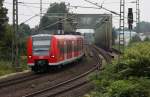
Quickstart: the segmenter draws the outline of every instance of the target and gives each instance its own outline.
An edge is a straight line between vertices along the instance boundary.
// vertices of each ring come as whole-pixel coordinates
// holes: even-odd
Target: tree
[[[139,32],[144,32],[145,33],[150,32],[150,23],[148,22],[143,21],[139,23],[139,30],[138,28]],[[136,26],[134,30],[136,31],[137,30]]]
[[[7,23],[8,21],[8,19],[6,15],[7,15],[7,9],[3,7],[3,4],[4,0],[0,0],[0,58],[4,57],[5,56],[9,56],[6,54],[8,54],[6,50],[9,50],[7,49],[11,47],[7,47],[12,45],[9,44],[11,44],[9,40],[11,40],[7,37],[4,37],[8,35],[8,37],[10,35],[11,37],[10,33],[11,32],[7,31],[11,29],[8,29]],[[9,32],[9,34],[7,33],[8,32]]]
[[[47,13],[43,16],[40,22],[39,28],[43,29],[42,28],[44,29],[42,30],[57,30],[57,24],[55,24],[57,22],[59,18],[58,17],[64,16],[64,14],[69,12],[64,2],[60,3],[55,3],[51,4],[49,8],[48,9]],[[52,25],[51,27],[47,25]],[[53,25],[52,24],[53,24],[55,25]]]
[[[12,52],[11,53],[12,44],[11,46],[12,42],[12,38],[14,37],[13,31],[13,27],[11,25],[7,24],[5,30],[6,28],[4,35],[3,33],[3,37],[1,37],[0,46],[0,59],[4,60],[5,59],[9,59],[10,61],[10,57]]]
[[[141,41],[141,38],[137,35],[134,36],[134,38],[133,36],[130,42],[130,43],[139,42]]]
[[[4,33],[6,29],[5,29],[8,19],[6,15],[7,15],[7,9],[3,7],[3,4],[4,0],[0,0],[0,40],[2,36],[3,38]]]
[[[150,41],[150,38],[149,37],[145,37],[144,41]]]
[[[19,37],[25,37],[31,35],[31,29],[29,25],[23,23],[19,25]]]

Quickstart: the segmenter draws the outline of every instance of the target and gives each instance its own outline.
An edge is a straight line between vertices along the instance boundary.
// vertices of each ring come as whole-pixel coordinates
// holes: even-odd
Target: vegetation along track
[[[2,79],[0,81],[0,88],[6,87],[17,84],[30,80],[37,79],[44,76],[46,74],[39,74],[41,75],[37,74],[36,74],[32,72],[28,72],[24,73],[12,76],[8,78]],[[48,75],[47,73],[46,75]]]
[[[63,82],[72,78],[76,78],[75,77],[84,73],[90,69],[94,66],[95,66],[95,61],[93,61],[94,58],[87,56],[89,57],[84,57],[82,61],[80,62],[69,64],[62,68],[54,70],[51,73],[51,71],[47,74],[41,74],[38,76],[42,76],[42,77],[29,80],[19,83],[13,84],[9,86],[9,85],[0,89],[0,91],[1,97],[22,97],[24,95],[28,94],[41,90],[48,88],[51,86],[53,86],[59,84],[61,82]],[[86,93],[85,91],[84,93]],[[90,87],[89,88],[90,90]]]
[[[25,81],[35,79],[43,76],[41,75],[35,75],[34,73],[30,72],[22,74],[21,74],[17,76],[14,76],[14,78],[6,79],[1,80],[0,83],[0,88],[6,87],[20,83],[21,83]]]
[[[19,82],[19,84],[16,82],[10,86],[9,85],[0,90],[1,96],[4,97],[42,97],[42,96],[47,97],[47,96],[52,97],[59,95],[61,95],[60,97],[65,97],[67,96],[62,96],[64,94],[66,94],[70,92],[74,92],[73,89],[75,90],[79,90],[76,88],[85,87],[89,84],[89,82],[91,81],[87,80],[87,76],[92,72],[94,72],[97,68],[101,66],[101,60],[100,55],[98,50],[91,46],[90,46],[86,48],[92,49],[92,53],[89,49],[87,53],[91,53],[87,55],[92,58],[93,62],[84,62],[83,60],[84,64],[82,63],[78,65],[77,64],[69,67],[69,68],[55,73],[55,72],[51,74],[51,73],[46,76],[42,74],[43,75],[36,75],[35,79],[31,77],[31,81],[28,77],[26,81],[23,81]],[[19,80],[24,80],[22,79],[29,76],[24,76]],[[93,52],[93,55],[92,57],[90,56]],[[96,65],[95,67],[95,62],[97,62]],[[68,96],[71,97],[75,97],[73,96]],[[14,91],[16,91],[16,92],[12,92]],[[82,69],[81,67],[82,64]],[[9,96],[12,95],[14,96]],[[84,93],[86,93],[85,91]],[[13,88],[13,91],[12,90]],[[23,95],[25,96],[22,96]]]
[[[91,73],[98,69],[99,66],[100,68],[101,64],[101,60],[102,60],[99,55],[96,49],[93,49],[93,52],[95,56],[96,66],[95,66],[91,69],[86,72],[79,75],[73,78],[62,82],[58,84],[54,85],[42,90],[34,92],[30,94],[25,95],[22,97],[54,97],[58,95],[60,95],[64,93],[72,90],[79,87],[84,85],[90,82],[90,80],[87,80],[87,76]]]

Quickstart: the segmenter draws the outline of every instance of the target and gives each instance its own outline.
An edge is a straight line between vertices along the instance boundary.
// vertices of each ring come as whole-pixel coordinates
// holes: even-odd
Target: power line
[[[101,6],[96,3],[90,2],[92,1],[84,0],[85,1],[94,5],[100,8],[101,9],[103,9],[116,15],[121,15],[117,13],[104,7],[101,5]]]
[[[18,4],[19,6],[23,6],[35,8],[39,9],[41,7],[36,6],[32,6],[28,5],[25,3],[23,3],[19,2]],[[12,3],[6,2],[5,1],[6,4],[13,5]],[[42,9],[46,9],[48,8],[44,8]]]
[[[21,2],[21,3],[24,3],[24,4],[31,4],[32,5],[33,4],[33,5],[39,5],[40,3],[35,3],[35,2],[33,2],[31,3],[31,2]],[[50,3],[47,2],[47,3],[44,3],[44,2],[42,4],[50,5]],[[20,2],[19,2],[20,3]]]
[[[23,22],[20,23],[25,23],[29,21],[38,16],[37,14],[33,16]]]
[[[75,6],[69,5],[69,7],[78,8],[88,8],[97,9],[101,9],[96,7],[83,6]]]
[[[120,2],[106,2],[108,3],[103,3],[106,4],[120,4]],[[136,3],[136,1],[128,1],[130,2],[125,2],[125,4],[130,3]]]
[[[73,15],[69,17],[67,17],[56,22],[52,24],[50,24],[44,27],[39,28],[39,31],[43,30],[49,27],[53,26],[57,24],[70,18],[74,17],[74,15]]]
[[[40,15],[41,14],[36,14],[34,15],[28,19],[23,22],[20,23],[26,23],[27,22]],[[53,6],[50,7],[52,7],[56,5],[55,3]],[[47,10],[42,10],[44,11],[48,10],[46,9]],[[44,14],[43,12],[42,14]],[[49,12],[48,14],[50,14]],[[46,14],[47,14],[47,13],[46,12]]]

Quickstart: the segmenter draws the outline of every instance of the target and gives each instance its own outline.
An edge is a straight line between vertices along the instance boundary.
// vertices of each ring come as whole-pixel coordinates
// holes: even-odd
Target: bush
[[[130,42],[131,43],[140,42],[141,40],[141,38],[137,35],[136,35],[133,37],[132,38]]]
[[[149,42],[146,42],[142,43],[138,43],[134,44],[127,49],[125,51],[124,57],[122,61],[126,61],[127,65],[128,65],[128,69],[130,69],[131,70],[133,75],[138,76],[143,76],[143,77],[145,76],[150,77],[150,50],[149,52],[150,47],[150,43]]]
[[[148,90],[139,83],[135,82],[136,81],[123,80],[120,80],[113,82],[108,89],[108,93],[109,97],[149,97],[150,96]]]
[[[143,40],[146,41],[150,41],[150,38],[148,37],[147,37]]]
[[[116,61],[115,61],[111,64],[105,65],[103,70],[97,75],[92,76],[91,78],[95,84],[95,91],[91,93],[92,97],[150,97],[150,53],[149,51],[150,47],[150,43],[148,42],[139,43],[135,43],[131,45],[126,49],[122,59],[121,58],[121,62],[119,63]]]

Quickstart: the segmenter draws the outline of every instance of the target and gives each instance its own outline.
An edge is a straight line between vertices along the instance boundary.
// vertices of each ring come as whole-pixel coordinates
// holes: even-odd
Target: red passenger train
[[[39,72],[45,71],[47,70],[49,66],[54,66],[67,64],[79,59],[84,55],[83,48],[83,40],[84,40],[83,36],[77,35],[59,35],[41,34],[37,34],[39,35],[34,35],[29,37],[27,44],[27,54],[28,64],[32,69],[32,71]]]

